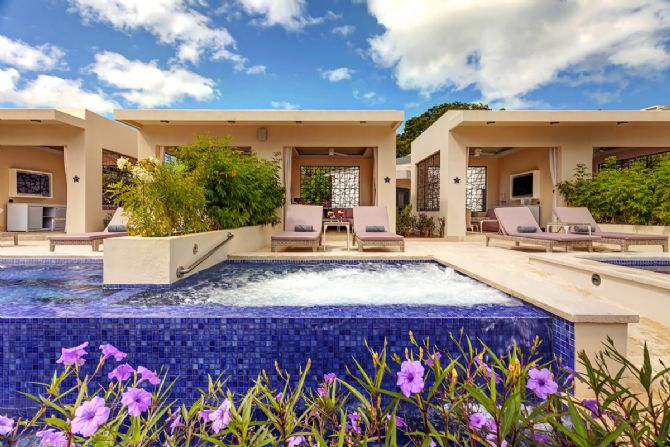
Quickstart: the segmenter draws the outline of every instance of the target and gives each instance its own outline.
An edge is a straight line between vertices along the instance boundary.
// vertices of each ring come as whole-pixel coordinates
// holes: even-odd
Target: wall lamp
[[[550,124],[548,125],[556,125],[561,123],[557,121],[553,121],[548,123]]]
[[[615,124],[619,125],[623,125],[628,124],[630,123],[627,121],[620,121]]]
[[[42,123],[42,120],[38,119],[31,119],[30,121],[33,123]]]
[[[497,122],[493,121],[488,121],[487,120],[486,125],[493,125]]]
[[[161,123],[166,124],[170,123],[170,121],[168,120],[160,120]]]
[[[227,122],[230,124],[234,124],[237,122],[234,120],[228,120]]]

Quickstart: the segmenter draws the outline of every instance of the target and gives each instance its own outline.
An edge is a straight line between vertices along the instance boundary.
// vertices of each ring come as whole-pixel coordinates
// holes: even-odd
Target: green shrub
[[[641,161],[633,163],[630,167],[622,169],[618,164],[615,157],[608,158],[599,171],[591,174],[584,164],[576,166],[573,179],[558,184],[558,190],[565,200],[568,206],[584,206],[588,208],[597,222],[642,225],[670,225],[670,156],[662,155],[651,158],[651,163]]]
[[[205,231],[211,227],[206,211],[205,190],[183,163],[176,161],[162,163],[154,158],[142,160],[133,165],[126,158],[120,158],[117,162],[119,168],[131,174],[127,177],[109,186],[109,191],[116,205],[122,206],[129,219],[128,230],[130,234],[147,237],[156,237]]]
[[[223,229],[257,225],[277,224],[280,220],[276,210],[283,206],[285,193],[280,180],[280,160],[277,153],[272,160],[261,159],[254,153],[244,153],[230,146],[230,137],[195,136],[193,143],[178,147],[174,154],[196,177],[205,190],[207,212],[214,224],[215,228]]]

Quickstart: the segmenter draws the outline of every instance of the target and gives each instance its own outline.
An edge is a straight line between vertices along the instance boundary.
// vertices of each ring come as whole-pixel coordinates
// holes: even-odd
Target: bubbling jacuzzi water
[[[502,292],[436,263],[394,263],[363,262],[354,264],[323,263],[317,264],[287,263],[283,264],[271,263],[224,263],[189,279],[173,290],[141,294],[132,298],[127,302],[148,305],[183,304],[214,304],[245,307],[266,306],[300,306],[304,307],[324,305],[336,306],[397,305],[433,305],[465,307],[479,305],[521,306],[519,301]]]

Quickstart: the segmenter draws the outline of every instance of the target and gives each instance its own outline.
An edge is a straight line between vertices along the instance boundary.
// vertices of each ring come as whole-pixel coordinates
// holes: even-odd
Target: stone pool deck
[[[339,259],[434,259],[496,287],[509,292],[571,321],[597,321],[602,318],[611,323],[628,324],[627,349],[629,358],[639,363],[643,346],[646,342],[656,357],[670,363],[670,328],[650,318],[642,317],[637,324],[636,313],[621,306],[617,299],[612,299],[575,284],[547,271],[542,265],[530,263],[530,257],[543,256],[566,260],[590,255],[585,251],[558,252],[545,255],[543,250],[530,247],[512,248],[512,244],[497,242],[492,247],[485,247],[483,236],[477,233],[469,234],[465,242],[446,242],[434,239],[408,239],[404,254],[395,250],[371,250],[361,253],[353,247],[347,252],[344,232],[330,231],[327,236],[327,250],[314,253],[298,250],[294,250],[271,253],[269,247],[257,251],[232,253],[231,257],[243,259],[317,259],[325,257]],[[20,241],[20,246],[12,246],[10,241],[0,240],[0,260],[5,257],[94,258],[100,258],[103,252],[96,253],[86,246],[69,246],[57,247],[56,253],[49,253],[47,241],[33,240]],[[663,256],[655,247],[634,247],[633,251],[655,256]],[[616,252],[599,248],[597,254],[615,254]],[[538,302],[536,297],[541,297],[542,301]]]

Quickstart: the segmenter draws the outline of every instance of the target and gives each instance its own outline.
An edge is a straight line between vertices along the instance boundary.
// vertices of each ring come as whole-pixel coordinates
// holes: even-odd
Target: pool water
[[[144,292],[126,300],[125,304],[154,305],[176,305],[213,304],[244,307],[273,306],[287,306],[306,307],[326,305],[332,306],[409,305],[415,306],[430,305],[470,307],[480,305],[521,306],[521,302],[502,292],[433,262],[414,263],[400,262],[313,263],[279,263],[273,262],[235,263],[225,262],[185,280],[173,290]]]
[[[4,304],[13,305],[46,303],[73,304],[83,304],[102,298],[112,293],[101,288],[102,278],[102,267],[101,263],[33,264],[4,264],[0,260],[0,305]]]

